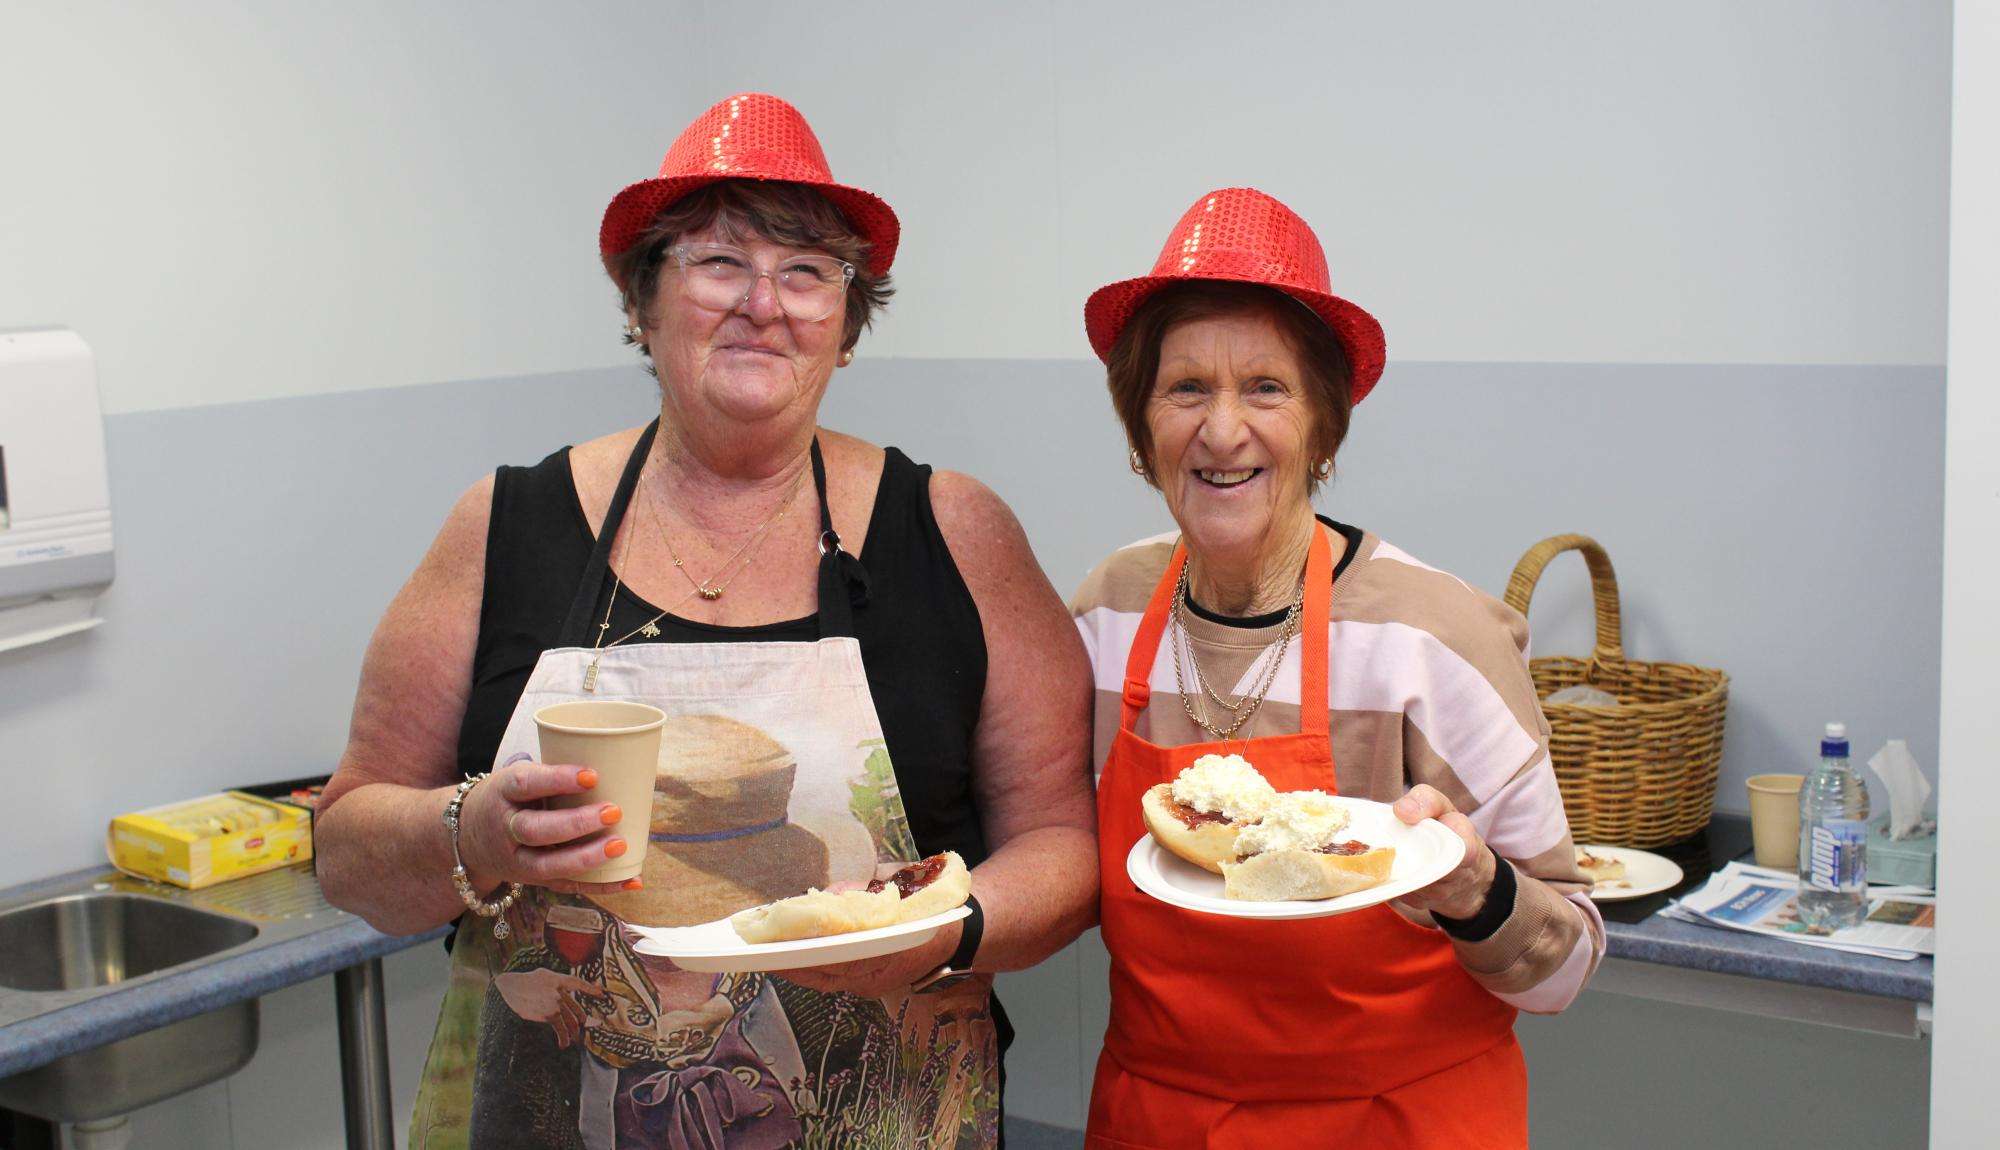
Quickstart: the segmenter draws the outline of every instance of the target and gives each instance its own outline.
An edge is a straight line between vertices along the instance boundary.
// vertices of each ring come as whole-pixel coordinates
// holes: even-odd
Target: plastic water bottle
[[[1868,799],[1865,783],[1849,765],[1849,748],[1844,723],[1829,723],[1825,729],[1819,765],[1808,775],[1800,791],[1799,914],[1807,928],[1830,931],[1860,924],[1867,914],[1866,875],[1866,847]]]

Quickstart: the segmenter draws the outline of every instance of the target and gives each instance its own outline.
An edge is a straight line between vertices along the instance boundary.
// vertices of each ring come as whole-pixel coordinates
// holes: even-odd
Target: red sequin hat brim
[[[1351,369],[1351,401],[1358,404],[1378,382],[1386,364],[1386,343],[1381,324],[1365,309],[1331,293],[1320,244],[1302,220],[1272,197],[1252,189],[1222,189],[1202,197],[1178,222],[1150,275],[1115,282],[1093,291],[1084,308],[1086,330],[1095,354],[1106,363],[1124,327],[1148,298],[1171,284],[1202,281],[1256,284],[1273,288],[1297,300],[1326,323],[1345,350]]]

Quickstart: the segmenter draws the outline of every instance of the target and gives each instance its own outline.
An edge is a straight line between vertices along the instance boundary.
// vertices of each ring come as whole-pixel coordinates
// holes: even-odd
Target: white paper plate
[[[676,928],[627,926],[639,937],[633,948],[641,954],[670,958],[680,968],[691,971],[740,973],[794,969],[860,960],[918,947],[930,941],[941,928],[970,914],[969,908],[963,906],[908,923],[826,937],[776,943],[754,944],[743,942],[725,918],[693,926]]]
[[[1580,848],[1593,855],[1623,862],[1626,867],[1625,879],[1599,884],[1589,893],[1592,899],[1598,901],[1617,901],[1641,897],[1670,889],[1683,879],[1683,871],[1679,866],[1665,857],[1639,849],[1589,844],[1580,844]]]
[[[1143,835],[1128,854],[1127,874],[1142,891],[1161,901],[1183,909],[1231,917],[1280,920],[1328,917],[1376,905],[1425,887],[1450,872],[1464,855],[1464,841],[1439,821],[1427,819],[1413,827],[1400,821],[1388,804],[1345,798],[1338,800],[1350,810],[1351,821],[1344,835],[1374,845],[1396,848],[1389,879],[1376,887],[1327,900],[1254,902],[1224,898],[1224,879],[1184,860],[1161,847],[1150,834]]]

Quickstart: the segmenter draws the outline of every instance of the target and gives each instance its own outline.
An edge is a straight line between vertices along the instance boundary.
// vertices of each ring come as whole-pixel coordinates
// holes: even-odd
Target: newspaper
[[[1660,913],[1685,920],[1780,938],[1804,944],[1901,960],[1935,952],[1935,895],[1929,888],[1872,886],[1868,889],[1869,913],[1861,924],[1829,933],[1813,932],[1800,919],[1796,907],[1797,879],[1793,873],[1732,862],[1712,875],[1704,887],[1688,893]]]

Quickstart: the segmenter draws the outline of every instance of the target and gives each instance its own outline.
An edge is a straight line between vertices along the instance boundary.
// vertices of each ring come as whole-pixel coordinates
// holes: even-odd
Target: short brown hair
[[[605,260],[614,282],[623,285],[620,307],[643,317],[650,313],[663,271],[672,262],[668,252],[680,236],[716,225],[723,238],[738,241],[754,236],[793,247],[822,250],[854,266],[855,273],[848,290],[842,350],[851,350],[894,291],[887,274],[873,276],[866,267],[871,248],[833,203],[808,186],[786,182],[730,179],[701,188],[668,205],[627,249]],[[639,343],[628,334],[627,343]]]
[[[1194,280],[1165,287],[1143,302],[1120,333],[1108,358],[1107,382],[1112,401],[1130,442],[1150,480],[1154,470],[1153,449],[1146,413],[1158,373],[1161,347],[1170,329],[1191,321],[1246,314],[1267,314],[1272,318],[1302,363],[1315,420],[1310,444],[1314,461],[1335,457],[1347,433],[1351,416],[1351,371],[1348,356],[1330,327],[1306,306],[1273,288],[1256,284]],[[1317,473],[1308,471],[1315,491],[1320,481]]]

